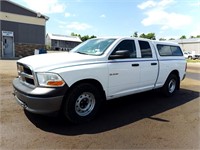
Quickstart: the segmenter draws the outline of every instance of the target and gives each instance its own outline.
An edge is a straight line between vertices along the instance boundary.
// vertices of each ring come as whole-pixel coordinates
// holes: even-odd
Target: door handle
[[[140,65],[138,64],[132,64],[132,67],[136,67]]]
[[[157,65],[157,63],[151,63],[151,65]]]

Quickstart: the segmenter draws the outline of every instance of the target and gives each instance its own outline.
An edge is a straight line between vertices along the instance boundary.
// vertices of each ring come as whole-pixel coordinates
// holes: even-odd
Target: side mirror
[[[130,58],[130,54],[129,50],[117,50],[117,51],[113,53],[115,54],[111,54],[109,57],[109,60],[116,59]]]

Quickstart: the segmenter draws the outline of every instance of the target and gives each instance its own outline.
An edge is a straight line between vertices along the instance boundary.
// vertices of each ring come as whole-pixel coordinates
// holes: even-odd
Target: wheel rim
[[[90,114],[94,108],[95,104],[95,98],[93,94],[88,92],[85,92],[81,94],[76,101],[75,105],[75,109],[76,113],[80,116],[86,116]]]
[[[168,88],[170,93],[173,93],[175,91],[176,85],[176,81],[177,80],[173,79],[169,82]]]

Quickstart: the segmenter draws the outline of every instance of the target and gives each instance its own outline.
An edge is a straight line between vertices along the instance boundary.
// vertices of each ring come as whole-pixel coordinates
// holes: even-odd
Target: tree
[[[146,35],[143,33],[138,37],[142,38],[146,38]]]
[[[200,38],[200,35],[197,35],[196,38]]]
[[[132,37],[138,37],[138,32],[137,31],[135,32],[134,33]]]
[[[84,36],[82,36],[81,39],[83,42],[89,39],[96,38],[96,36],[92,35],[93,36],[86,35]]]
[[[176,40],[174,38],[170,38],[169,40]]]
[[[186,37],[187,36],[183,35],[179,38],[182,39],[186,39]]]
[[[97,38],[95,37],[97,36],[93,35],[89,38]]]
[[[196,38],[194,36],[190,36],[190,38]]]
[[[160,38],[159,41],[166,41],[166,39],[164,38]]]
[[[96,36],[94,35],[91,36],[87,35],[81,36],[80,34],[76,34],[73,32],[72,31],[71,36],[78,36],[83,42],[89,39],[96,38]]]
[[[156,40],[155,33],[151,33],[145,34],[144,33],[139,36],[142,38],[151,39],[152,40]]]
[[[87,35],[83,36],[82,35],[81,39],[83,42],[91,38]]]
[[[79,36],[77,37],[81,38],[81,35],[80,34],[76,34],[73,32],[72,31],[71,36]]]

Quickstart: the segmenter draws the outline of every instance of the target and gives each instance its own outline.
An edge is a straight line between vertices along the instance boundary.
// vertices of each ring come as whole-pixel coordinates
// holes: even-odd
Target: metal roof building
[[[70,50],[82,42],[80,38],[76,36],[58,35],[60,34],[49,34],[49,32],[46,36],[46,44],[50,49],[57,50],[65,50],[69,51]]]
[[[184,51],[192,52],[198,54],[200,54],[200,38],[193,38],[189,39],[184,39],[172,40],[172,42],[175,42],[179,44],[183,50]]]

